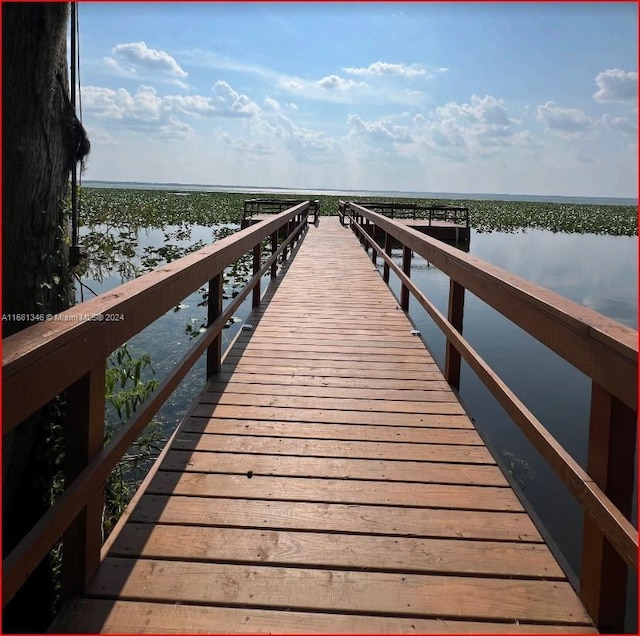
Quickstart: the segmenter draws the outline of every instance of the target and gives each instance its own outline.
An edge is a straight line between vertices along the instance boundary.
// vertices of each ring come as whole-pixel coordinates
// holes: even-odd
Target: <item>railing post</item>
[[[403,250],[403,260],[402,265],[403,273],[408,277],[410,277],[411,271],[411,264],[412,252],[410,248],[404,245]],[[408,311],[409,307],[409,288],[403,284],[401,291],[401,307],[404,311]]]
[[[587,472],[626,518],[630,518],[632,505],[636,442],[637,414],[596,383],[592,381],[591,410],[590,415]],[[625,603],[628,571],[625,563],[612,546],[603,536],[590,516],[586,513],[584,522],[580,595],[584,605],[600,631],[614,633],[623,633],[624,627]]]
[[[223,300],[223,274],[222,272],[209,281],[208,300],[208,320],[207,324],[210,325],[219,317],[222,312]],[[208,379],[217,374],[220,369],[222,352],[222,334],[220,333],[212,342],[207,349],[206,368],[206,375]]]
[[[278,246],[278,234],[277,230],[271,234],[271,252],[272,256],[277,250]],[[270,276],[272,280],[277,277],[277,259],[271,264]]]
[[[450,286],[448,304],[448,320],[459,333],[462,333],[463,323],[465,288],[450,278]],[[445,354],[445,378],[450,385],[456,389],[460,388],[461,355],[447,339]]]
[[[65,454],[64,462],[67,485],[72,482],[104,445],[105,403],[105,383],[106,361],[103,361],[77,381],[67,390],[67,404],[64,424]],[[63,534],[62,580],[63,598],[68,598],[70,594],[84,593],[99,567],[102,541],[102,516],[104,501],[104,483],[96,483],[93,491],[93,495],[76,519]]]
[[[392,247],[393,237],[389,232],[385,232],[385,252],[390,258],[392,254]],[[388,284],[390,279],[390,268],[389,264],[385,261],[384,265],[383,274],[383,278],[384,282]]]
[[[373,265],[376,266],[377,264],[377,251],[372,245],[372,253],[371,257]],[[373,225],[373,235],[372,237],[375,242],[375,225]]]
[[[261,264],[261,241],[254,246],[253,251],[253,274],[254,276],[259,272]],[[256,284],[253,289],[252,302],[252,307],[255,308],[260,305],[261,293],[261,280],[258,280]]]

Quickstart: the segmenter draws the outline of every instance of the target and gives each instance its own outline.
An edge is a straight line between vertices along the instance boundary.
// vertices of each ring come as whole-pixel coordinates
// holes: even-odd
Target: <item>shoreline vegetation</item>
[[[453,205],[469,207],[470,225],[476,232],[517,232],[533,229],[557,232],[604,234],[618,236],[635,236],[638,232],[638,207],[633,205],[612,205],[573,203],[555,203],[543,201],[449,199],[433,198],[420,199],[403,197],[293,194],[289,192],[276,195],[272,192],[208,192],[188,190],[143,189],[110,188],[82,187],[80,223],[86,227],[107,225],[113,228],[120,227],[132,231],[144,228],[163,228],[169,225],[211,225],[240,222],[244,199],[261,197],[282,198],[300,197],[318,199],[322,215],[336,215],[339,199],[358,201],[393,201],[401,203],[418,203],[422,205]]]

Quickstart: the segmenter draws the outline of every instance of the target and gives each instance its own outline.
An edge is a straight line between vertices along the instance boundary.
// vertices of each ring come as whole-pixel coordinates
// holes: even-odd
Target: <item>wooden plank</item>
[[[300,502],[290,501],[219,498],[215,499],[195,496],[169,496],[145,494],[131,514],[131,521],[135,522],[228,527],[242,527],[339,532],[343,533],[380,534],[395,536],[436,537],[522,542],[543,542],[527,513],[492,511],[471,511],[450,509],[416,508],[403,508],[382,506]]]
[[[311,332],[304,326],[300,326],[294,321],[279,321],[265,317],[257,321],[252,317],[250,324],[253,328],[248,330],[252,339],[259,340],[299,338],[312,338],[317,335],[319,341],[330,340],[332,336],[343,338],[366,339],[372,342],[389,342],[400,343],[417,340],[417,336],[384,332],[380,327],[360,325],[330,325],[326,324],[316,327],[315,331]]]
[[[110,556],[187,561],[252,563],[294,567],[320,566],[332,569],[365,569],[369,571],[491,576],[515,578],[535,578],[565,580],[564,574],[545,545],[537,543],[509,543],[371,536],[183,526],[153,526],[129,523],[112,546]]]
[[[357,388],[346,387],[342,388],[318,385],[314,386],[286,383],[274,384],[244,383],[237,380],[229,384],[222,382],[214,382],[209,385],[208,390],[204,397],[204,401],[219,402],[216,396],[221,396],[223,392],[227,394],[240,393],[254,396],[261,395],[273,396],[286,391],[287,396],[325,398],[336,398],[359,399],[408,402],[413,401],[423,403],[427,401],[458,401],[451,390],[444,390],[435,388],[422,390],[400,390],[376,388],[376,389],[356,387]]]
[[[275,358],[278,367],[288,366],[289,372],[295,368],[321,368],[342,367],[342,373],[346,372],[350,373],[354,370],[359,373],[366,371],[383,371],[388,375],[391,371],[394,377],[415,377],[414,372],[437,372],[435,378],[439,379],[443,377],[436,364],[428,361],[419,362],[385,358],[355,360],[345,355],[332,359],[327,357],[305,356],[287,358],[278,354]],[[240,357],[237,353],[232,351],[226,358],[229,365],[238,364],[238,368],[242,365],[266,366],[271,368],[274,364],[274,358],[264,355],[257,355],[253,353]],[[366,375],[358,377],[368,377]]]
[[[246,454],[238,453],[219,453],[171,450],[162,464],[162,470],[190,472],[216,473],[263,476],[316,477],[323,478],[398,481],[425,483],[482,485],[507,487],[508,483],[497,466],[451,464],[440,462],[425,462],[372,460],[317,457],[300,457]]]
[[[221,373],[216,376],[216,381],[222,383],[233,383],[281,385],[303,387],[332,387],[354,389],[376,389],[408,391],[429,391],[448,390],[448,385],[444,380],[424,379],[359,378],[336,375],[305,375],[289,373],[278,374],[274,373],[236,371],[232,373]],[[233,388],[233,385],[229,384],[229,388]]]
[[[434,364],[432,360],[419,352],[400,353],[408,350],[399,350],[395,353],[381,353],[377,354],[359,353],[357,347],[341,351],[337,350],[331,351],[314,351],[310,352],[281,350],[274,347],[270,349],[251,349],[247,347],[242,354],[244,358],[263,358],[285,360],[307,359],[315,360],[348,361],[352,363],[357,362],[376,362],[385,364],[390,363],[406,363],[420,365],[429,365]]]
[[[308,351],[321,350],[332,350],[336,347],[340,348],[357,346],[360,351],[366,346],[369,352],[374,354],[388,350],[406,349],[424,354],[424,345],[414,336],[408,335],[404,338],[393,334],[387,334],[386,339],[382,333],[377,339],[370,335],[362,336],[357,336],[335,332],[329,337],[320,337],[310,338],[308,333],[298,335],[289,333],[283,335],[282,330],[265,335],[260,324],[260,330],[251,336],[245,336],[238,339],[237,345],[242,346],[246,345],[255,348],[271,349],[275,347],[279,349],[302,350]]]
[[[257,566],[246,567],[220,564],[149,560],[137,560],[109,557],[104,562],[88,594],[135,600],[159,600],[188,603],[227,604],[259,607],[304,610],[315,609],[356,612],[371,612],[418,616],[477,619],[534,621],[570,624],[589,624],[590,620],[568,583],[556,581],[538,581],[483,578],[481,586],[468,577],[427,576],[400,574],[301,569]]]
[[[471,621],[373,616],[262,610],[235,608],[94,599],[82,599],[69,619],[61,624],[58,631],[62,633],[92,633],[99,630],[103,633],[176,633],[180,632],[209,634],[244,633],[318,634],[339,633],[367,634],[380,633],[406,634],[437,633],[467,633],[471,634],[520,633],[526,634],[543,633],[588,634],[598,633],[593,627],[581,626],[528,624],[523,622],[477,622]]]
[[[510,489],[497,487],[429,484],[412,484],[400,482],[372,482],[352,480],[346,480],[268,477],[259,475],[252,478],[245,476],[195,473],[175,473],[160,470],[147,489],[150,494],[174,494],[187,496],[224,497],[255,499],[277,499],[283,501],[303,501],[323,503],[368,504],[478,510],[521,512],[523,507]]]
[[[347,423],[398,426],[427,426],[449,428],[474,428],[466,415],[444,414],[422,414],[346,411],[319,409],[310,409],[298,410],[287,408],[240,406],[232,405],[198,404],[192,414],[197,417],[239,419],[248,419],[305,422]]]
[[[291,365],[286,366],[282,363],[274,364],[268,360],[258,359],[247,361],[236,356],[228,355],[227,364],[223,366],[223,373],[232,373],[235,369],[244,373],[273,374],[293,376],[328,377],[343,377],[361,379],[388,379],[398,382],[439,381],[443,381],[443,376],[435,364],[417,367],[416,365],[397,365],[379,364],[370,362],[365,365],[358,365],[342,364],[337,368],[315,362],[300,360]]]
[[[451,393],[438,395],[443,400],[403,401],[340,398],[336,397],[328,399],[322,397],[286,395],[269,395],[225,392],[217,393],[206,391],[201,394],[201,404],[211,404],[284,408],[289,408],[298,410],[323,408],[332,410],[347,411],[405,414],[464,414],[463,408]]]
[[[400,308],[389,305],[378,308],[368,307],[366,315],[363,315],[363,308],[353,308],[349,305],[342,304],[338,307],[320,307],[315,304],[304,307],[284,307],[277,309],[273,307],[266,310],[265,315],[290,318],[296,321],[313,319],[318,322],[323,322],[327,320],[338,320],[342,322],[348,322],[352,320],[358,323],[379,325],[386,323],[407,326],[407,318]]]
[[[431,462],[437,461],[460,464],[480,464],[495,465],[495,461],[486,447],[439,444],[418,444],[398,442],[392,443],[372,441],[346,441],[314,439],[246,436],[236,438],[228,435],[180,433],[174,442],[173,448],[181,450],[191,450],[299,456],[331,457],[361,459],[381,459],[401,461],[409,460]]]
[[[383,426],[348,424],[308,423],[297,422],[293,427],[291,423],[274,421],[195,418],[190,418],[182,427],[182,433],[213,433],[221,435],[245,435],[275,437],[298,437],[312,439],[359,440],[432,444],[442,444],[476,446],[484,445],[475,429],[457,429]]]

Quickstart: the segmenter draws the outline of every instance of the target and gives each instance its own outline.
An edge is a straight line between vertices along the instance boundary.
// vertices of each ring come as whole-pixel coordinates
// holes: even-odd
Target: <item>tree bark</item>
[[[69,265],[68,224],[65,207],[69,170],[78,158],[78,148],[84,132],[69,101],[66,47],[69,3],[2,3],[3,162],[2,223],[3,274],[2,283],[3,339],[35,322],[16,318],[15,314],[55,314],[67,308],[73,303],[73,285]],[[11,550],[40,517],[48,505],[51,483],[51,468],[55,461],[50,447],[52,422],[57,417],[48,406],[3,439],[3,556]],[[46,563],[4,611],[4,631],[43,632],[48,625],[52,598],[51,577]]]

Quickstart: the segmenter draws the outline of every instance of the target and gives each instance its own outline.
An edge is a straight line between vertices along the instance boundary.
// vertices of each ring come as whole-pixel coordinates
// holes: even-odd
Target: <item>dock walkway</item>
[[[87,593],[56,628],[68,632],[223,632],[461,633],[532,632],[595,633],[591,619],[427,350],[352,233],[330,217],[310,229],[282,280],[259,309],[177,433],[157,470],[125,520]]]

